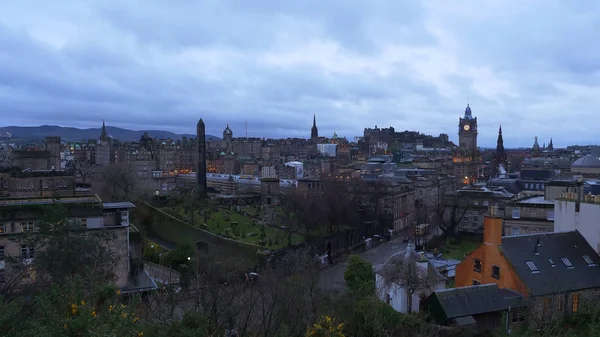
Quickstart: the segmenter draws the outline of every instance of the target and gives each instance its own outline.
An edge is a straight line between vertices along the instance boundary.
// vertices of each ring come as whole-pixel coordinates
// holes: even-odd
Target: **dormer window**
[[[584,260],[588,265],[588,266],[593,267],[591,266],[596,266],[596,265],[590,257],[589,255],[582,255],[582,257]]]
[[[553,259],[549,258],[548,259],[549,264],[553,267],[557,266],[556,265]]]
[[[561,260],[566,267],[569,268],[573,268],[573,265],[569,259],[565,257],[564,257],[562,258],[561,259]]]

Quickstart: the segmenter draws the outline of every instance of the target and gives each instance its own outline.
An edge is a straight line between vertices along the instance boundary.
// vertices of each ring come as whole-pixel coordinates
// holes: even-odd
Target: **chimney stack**
[[[495,204],[489,207],[489,215],[484,216],[484,237],[483,242],[487,244],[494,245],[502,245],[503,227],[503,219],[498,208]]]

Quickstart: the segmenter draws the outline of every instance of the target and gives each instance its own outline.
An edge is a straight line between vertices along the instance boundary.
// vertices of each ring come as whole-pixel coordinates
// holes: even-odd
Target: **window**
[[[481,272],[481,260],[479,259],[474,259],[473,271],[474,270],[476,272]]]
[[[493,265],[492,268],[492,274],[491,276],[496,279],[499,279],[500,277],[500,267],[495,265]]]
[[[574,313],[578,312],[579,304],[579,294],[573,294],[572,297],[572,312]]]
[[[81,228],[82,227],[87,227],[87,218],[83,218],[79,219],[80,221]]]
[[[472,217],[472,221],[474,224],[478,224],[479,222],[479,216],[477,215],[473,215]]]
[[[391,303],[391,298],[390,294],[386,294],[385,297],[386,301],[385,299],[386,304],[390,305]]]
[[[557,310],[559,311],[563,311],[565,310],[564,305],[564,299],[563,295],[558,295],[557,298]]]
[[[591,266],[596,266],[596,265],[590,257],[589,255],[582,255],[582,257],[584,260],[588,265],[588,266],[593,267]]]
[[[525,321],[525,312],[521,309],[517,309],[512,311],[512,317],[511,321],[514,323],[515,322],[520,322]]]
[[[547,213],[547,220],[552,220],[553,222],[554,218],[554,210],[548,210]]]
[[[566,267],[569,268],[573,268],[573,265],[569,259],[565,257],[564,257],[562,258],[561,259],[561,260]]]
[[[548,259],[549,264],[553,267],[557,266],[556,265],[553,259],[549,258]]]
[[[34,252],[35,254],[34,247],[31,245],[22,245],[21,250],[21,255],[22,259],[30,259],[34,258]]]
[[[548,298],[544,298],[543,301],[543,315],[545,316],[549,314],[550,304],[550,299]]]
[[[21,223],[21,232],[30,232],[35,231],[35,222],[33,221],[24,221],[22,222]]]
[[[5,269],[0,269],[0,284],[4,284],[6,282]]]
[[[4,246],[0,246],[0,261],[3,261],[5,258],[5,250]]]
[[[517,219],[521,218],[520,217],[520,208],[518,207],[513,207],[512,210],[512,218]]]
[[[520,233],[520,228],[516,227],[512,227],[511,230],[511,235],[516,236],[514,235],[519,235]]]
[[[481,283],[479,281],[475,280],[473,280],[472,284],[475,285],[480,285]]]
[[[527,261],[525,262],[529,269],[534,273],[539,272],[539,270],[533,261]]]
[[[7,228],[6,224],[0,224],[0,234],[2,234],[6,233],[6,228],[7,230],[6,226]]]

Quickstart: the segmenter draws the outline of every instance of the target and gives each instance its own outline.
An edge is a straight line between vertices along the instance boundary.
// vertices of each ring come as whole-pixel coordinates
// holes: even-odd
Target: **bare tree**
[[[445,237],[456,233],[456,229],[461,222],[465,215],[472,206],[473,202],[470,198],[462,198],[458,192],[454,192],[445,195],[442,202],[438,207],[436,211],[438,226]]]
[[[407,302],[408,312],[411,312],[413,303],[413,296],[416,292],[421,295],[428,296],[431,292],[435,290],[436,281],[440,281],[442,278],[429,264],[423,256],[417,253],[408,251],[408,253],[399,255],[392,258],[385,264],[379,272],[383,279],[383,283],[377,286],[381,288],[377,290],[387,293],[392,292],[405,291],[407,296]]]
[[[114,201],[131,201],[138,197],[145,192],[143,186],[141,179],[139,179],[132,164],[126,163],[113,163],[103,167],[98,171],[94,182],[95,188],[104,199]]]

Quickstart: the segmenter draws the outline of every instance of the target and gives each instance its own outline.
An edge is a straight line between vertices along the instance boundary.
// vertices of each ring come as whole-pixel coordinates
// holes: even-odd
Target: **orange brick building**
[[[595,305],[600,297],[600,257],[578,231],[528,234],[502,237],[503,229],[503,221],[497,206],[491,206],[489,213],[484,219],[484,236],[483,243],[457,266],[455,281],[457,287],[464,287],[482,284],[496,284],[498,288],[511,290],[528,299],[528,303],[536,308],[535,312],[548,319],[567,313],[577,312],[583,300]]]
[[[457,266],[455,279],[456,287],[462,287],[480,284],[485,284],[496,283],[500,289],[512,289],[527,297],[525,286],[503,255],[501,250],[503,231],[503,220],[502,215],[497,208],[492,206],[490,209],[490,215],[484,218],[484,236],[482,245],[470,254]]]

